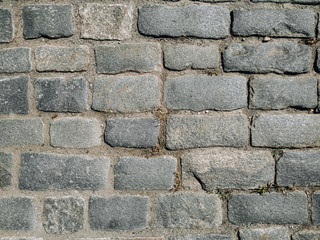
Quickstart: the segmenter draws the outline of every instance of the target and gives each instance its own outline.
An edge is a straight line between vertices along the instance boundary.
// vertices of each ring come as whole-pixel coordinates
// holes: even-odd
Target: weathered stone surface
[[[43,217],[44,221],[43,222],[43,226],[45,230],[48,234],[64,234],[77,232],[83,228],[84,218],[84,207],[85,203],[83,198],[77,197],[63,197],[61,198],[46,198],[44,201]]]
[[[288,228],[284,227],[270,227],[268,228],[246,229],[239,230],[240,240],[289,240],[290,236]]]
[[[114,147],[126,147],[143,148],[147,148],[152,147],[157,145],[160,127],[160,123],[158,119],[151,117],[144,117],[124,118],[121,117],[117,118],[106,119],[105,142]]]
[[[317,79],[313,77],[284,77],[286,78],[275,76],[277,77],[263,77],[253,78],[250,82],[250,108],[257,109],[283,109],[288,107],[305,108],[309,109],[317,107]]]
[[[189,229],[192,228],[201,229],[210,228],[222,225],[222,214],[221,201],[218,196],[214,194],[194,193],[176,193],[174,194],[166,194],[160,195],[157,201],[156,209],[157,213],[157,218],[160,225],[166,228],[185,228]]]
[[[7,237],[3,238],[0,238],[0,240],[43,240],[42,238],[28,237]],[[1,3],[1,0],[0,1]]]
[[[286,196],[285,194],[272,192],[263,195],[255,194],[250,194],[240,193],[232,194],[228,202],[228,218],[231,223],[239,225],[245,225],[265,223],[266,224],[300,224],[307,223],[308,218],[307,207],[307,195],[303,192],[294,192],[290,193]]]
[[[59,154],[37,153],[27,153],[21,154],[21,163],[19,175],[19,189],[24,190],[40,191],[41,190],[67,190],[71,189],[90,190],[95,190],[104,189],[106,185],[110,162],[109,158],[90,158],[80,155],[63,155]]]
[[[140,196],[129,195],[125,196],[118,196],[105,198],[99,197],[90,197],[89,202],[89,223],[92,230],[114,231],[115,230],[135,230],[142,229],[147,227],[148,213],[148,206],[149,198],[145,196]]]
[[[312,231],[302,231],[297,233],[292,236],[292,240],[319,240],[320,238],[320,232]]]
[[[319,73],[320,69],[320,48],[317,48],[317,54],[316,67]]]
[[[119,238],[116,240],[164,240],[164,238],[162,237],[135,237],[131,238]]]
[[[315,4],[319,4],[320,2],[319,0],[250,0],[253,2],[270,2],[281,3],[285,3],[302,4],[308,4],[312,5]]]
[[[253,73],[271,73],[269,72],[296,74],[309,72],[312,64],[312,52],[311,47],[293,42],[271,42],[255,45],[250,45],[235,43],[232,44],[226,48],[223,53],[223,67],[225,71],[230,72],[235,71]]]
[[[160,156],[147,159],[148,158],[132,157],[119,157],[114,169],[115,178],[114,179],[114,188],[117,190],[169,190],[173,188],[174,184],[174,178],[177,167],[177,160],[170,156]]]
[[[65,47],[45,46],[39,47],[35,49],[35,57],[36,67],[37,71],[42,72],[46,71],[69,72],[83,71],[87,70],[89,63],[89,48],[86,46],[81,46],[76,47]]]
[[[143,75],[139,76],[123,76],[117,77],[113,76],[101,77],[96,77],[95,79],[92,108],[99,111],[122,112],[137,112],[150,110],[160,106],[160,88],[159,84],[160,80],[157,76],[151,75]]]
[[[30,72],[31,70],[31,62],[30,57],[31,53],[30,48],[8,48],[0,50],[0,73],[17,73]]]
[[[189,36],[203,38],[208,38],[219,39],[227,37],[229,31],[230,19],[230,14],[228,9],[222,7],[206,5],[192,5],[175,7],[159,5],[144,5],[139,9],[138,24],[138,28],[139,32],[145,35],[173,37]]]
[[[0,120],[0,146],[19,145],[26,145],[41,144],[44,142],[43,129],[43,123],[41,118],[27,118],[25,119],[4,119]]]
[[[152,43],[144,42],[142,43],[125,43],[114,45],[102,45],[95,47],[95,54],[97,69],[97,73],[108,73],[112,74],[124,72],[128,71],[139,72],[148,72],[157,70],[161,65],[162,60],[161,57],[161,49],[159,43]]]
[[[253,146],[283,147],[287,147],[291,146],[294,147],[316,145],[320,145],[320,117],[316,115],[296,114],[262,114],[255,118],[253,124],[252,131],[252,142]]]
[[[12,18],[12,14],[11,10],[7,9],[0,8],[0,43],[7,43],[12,41],[14,36],[14,30]]]
[[[0,198],[0,229],[3,230],[15,231],[26,230],[30,230],[34,228],[36,221],[36,209],[32,198],[24,197],[8,197],[4,198]]]
[[[175,115],[168,118],[166,132],[166,146],[170,149],[180,149],[215,146],[227,146],[240,147],[248,144],[248,121],[246,116],[241,114],[236,114],[228,115],[218,114],[213,116],[183,116]]]
[[[218,76],[196,75],[187,75],[185,76],[171,78],[167,78],[165,82],[165,103],[168,109],[187,109],[195,111],[201,111],[206,109],[219,110],[232,110],[245,107],[247,104],[247,82],[245,77],[239,76]]]
[[[202,46],[193,45],[185,44],[166,44],[163,49],[164,59],[164,63],[166,68],[174,70],[184,70],[188,68],[196,69],[219,68],[220,56],[218,45]]]
[[[36,104],[38,109],[42,111],[65,112],[82,112],[88,108],[87,99],[88,96],[86,79],[83,77],[79,77],[77,78],[71,78],[66,80],[63,78],[37,78],[34,82],[34,93]]]
[[[12,153],[2,152],[0,152],[0,189],[6,187],[11,186],[12,184],[11,180],[12,178],[12,165],[13,157]]]
[[[216,149],[204,150],[199,150],[188,153],[182,156],[181,164],[182,166],[182,183],[185,188],[197,189],[200,185],[203,189],[208,191],[216,189],[227,189],[231,188],[242,189],[258,188],[260,186],[274,181],[274,173],[275,165],[274,160],[270,152],[266,151],[249,151],[215,148]]]
[[[80,8],[80,14],[82,22],[81,27],[81,38],[101,40],[122,40],[127,39],[131,37],[131,33],[133,14],[133,10],[130,6],[121,4],[107,4],[85,3]]]
[[[32,5],[25,5],[23,8],[23,34],[26,39],[31,39],[43,37],[51,38],[55,38],[68,37],[72,36],[74,32],[73,17],[73,10],[72,5],[48,4],[36,4]]]
[[[93,118],[85,118],[79,117],[75,118],[71,117],[66,117],[68,118],[63,118],[55,120],[51,123],[50,128],[50,143],[52,146],[70,148],[87,148],[101,145],[101,141],[102,131],[100,124],[98,120]]]
[[[301,9],[297,10],[287,9],[251,9],[247,11],[237,10],[233,10],[233,16],[232,33],[237,36],[250,36],[254,35],[263,36],[286,37],[315,37],[315,30],[314,32],[315,25],[315,15],[313,11],[308,9]]]
[[[320,191],[316,191],[312,196],[312,200],[311,213],[312,224],[316,225],[320,225]]]
[[[17,114],[27,114],[29,111],[28,90],[29,76],[21,76],[19,77],[0,77],[0,114],[16,113]]]
[[[232,235],[220,234],[186,234],[188,235],[183,235],[179,236],[169,237],[169,240],[234,240],[234,238]]]

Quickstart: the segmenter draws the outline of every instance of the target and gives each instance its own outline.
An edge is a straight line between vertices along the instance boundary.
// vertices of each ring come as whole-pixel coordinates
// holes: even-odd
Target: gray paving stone
[[[140,76],[119,76],[96,77],[94,85],[93,102],[92,107],[94,110],[110,112],[137,112],[151,110],[157,108],[160,104],[160,80],[157,76],[151,75],[142,75]]]
[[[160,127],[160,122],[158,119],[151,117],[140,117],[124,118],[121,117],[117,118],[106,119],[105,142],[114,147],[118,147],[141,148],[147,148],[152,147],[157,145]]]
[[[23,119],[0,119],[0,146],[19,145],[24,145],[43,144],[44,140],[43,131],[44,126],[41,118],[27,118]]]
[[[253,126],[251,131],[252,135],[252,142],[253,146],[281,147],[288,147],[311,146],[320,144],[320,119],[318,115],[296,114],[261,114],[254,119]]]
[[[110,162],[109,158],[91,158],[80,155],[67,155],[43,153],[34,153],[30,152],[21,154],[21,163],[19,175],[19,189],[24,190],[38,191],[45,190],[67,190],[71,189],[88,190],[98,190],[106,188],[107,176],[109,170]]]
[[[0,238],[0,240],[43,240],[42,238],[28,237],[3,237],[5,238]],[[0,1],[1,3],[1,0]]]
[[[12,41],[14,37],[14,30],[12,16],[12,12],[10,9],[6,9],[0,8],[0,43],[7,43]]]
[[[271,227],[267,228],[260,228],[252,229],[254,228],[248,229],[241,229],[239,230],[240,240],[290,240],[290,236],[288,228],[284,227]]]
[[[168,118],[166,132],[166,146],[170,149],[180,149],[204,147],[217,146],[227,146],[240,147],[248,144],[248,121],[246,116],[241,114],[232,114],[228,115],[220,114],[212,116],[183,116],[175,115]]]
[[[12,153],[4,152],[0,152],[0,189],[3,188],[8,187],[12,185],[12,171],[13,157]]]
[[[67,117],[65,118],[57,119],[50,123],[50,144],[55,147],[74,148],[88,148],[101,145],[101,141],[102,131],[101,126],[98,120],[93,118],[73,117]]]
[[[89,49],[87,46],[69,47],[60,47],[50,46],[43,46],[35,48],[35,57],[36,67],[37,71],[42,72],[46,71],[65,72],[70,72],[83,71],[87,70],[89,63]]]
[[[242,108],[247,106],[247,81],[245,77],[239,76],[218,76],[196,75],[186,75],[184,76],[171,78],[167,78],[165,82],[165,103],[168,109],[186,109],[196,111],[201,111],[206,109],[219,110],[232,110]]]
[[[316,191],[312,196],[311,213],[312,224],[315,225],[320,225],[320,191]]]
[[[209,233],[211,234],[191,234],[183,235],[179,236],[169,237],[169,240],[234,240],[234,238],[232,235],[222,234],[213,234]]]
[[[313,77],[280,77],[276,76],[274,77],[257,77],[250,80],[250,108],[255,109],[283,109],[289,107],[308,109],[315,108],[317,105],[317,79]]]
[[[170,156],[165,156],[153,157],[148,159],[139,157],[128,156],[126,157],[119,157],[117,162],[114,168],[114,188],[117,190],[169,190],[173,188],[174,184],[175,173],[177,168],[177,159]]]
[[[125,43],[114,45],[102,45],[95,47],[95,56],[97,68],[97,73],[107,73],[112,74],[130,71],[137,72],[149,72],[157,70],[161,67],[161,49],[159,43],[152,43],[145,42],[141,43]]]
[[[308,219],[307,206],[307,195],[303,192],[292,192],[287,195],[273,192],[261,195],[255,193],[251,194],[240,193],[232,194],[228,202],[228,217],[230,222],[237,225],[264,224],[302,224],[307,223]]]
[[[123,40],[127,39],[131,37],[131,33],[133,17],[133,10],[130,6],[121,4],[107,4],[87,3],[80,6],[80,14],[82,22],[81,25],[81,38],[89,39],[102,40]]]
[[[61,197],[59,198],[47,198],[44,200],[43,219],[43,226],[45,230],[48,234],[64,234],[77,232],[83,228],[84,218],[84,208],[85,202],[83,198],[77,197]]]
[[[281,3],[285,3],[302,4],[309,4],[307,5],[319,4],[320,2],[319,0],[250,0],[253,2],[270,2]]]
[[[292,236],[292,240],[319,240],[320,238],[320,232],[312,231],[302,231],[297,233]]]
[[[17,114],[27,114],[29,111],[28,90],[29,78],[28,76],[10,77],[0,77],[0,114],[16,113]]]
[[[230,72],[236,71],[240,72],[257,73],[268,73],[272,72],[277,73],[281,73],[296,74],[309,72],[312,64],[312,51],[309,46],[292,42],[271,42],[253,45],[233,43],[226,48],[223,53],[223,67],[225,71]]]
[[[75,77],[64,80],[64,78],[39,78],[35,79],[34,84],[34,95],[36,103],[38,109],[42,111],[63,112],[81,112],[88,109],[88,105],[87,100],[88,96],[87,83],[85,77]]]
[[[73,15],[73,9],[72,5],[52,4],[35,4],[33,5],[25,5],[23,8],[23,34],[26,39],[31,39],[43,37],[52,38],[56,38],[69,37],[74,34]]]
[[[125,195],[127,196],[118,196],[105,198],[99,197],[90,197],[89,202],[89,223],[92,230],[108,231],[123,230],[136,230],[143,229],[147,227],[148,217],[148,207],[149,197],[143,196]]]
[[[317,55],[316,66],[318,73],[320,70],[320,48],[317,48]]]
[[[243,189],[258,188],[259,186],[267,184],[274,181],[274,175],[275,163],[270,151],[248,151],[218,148],[212,149],[203,149],[184,154],[181,159],[182,171],[182,181],[183,187],[190,189],[199,189],[199,184],[205,191],[211,191],[215,189],[231,189],[229,188]]]
[[[0,50],[0,73],[17,73],[30,72],[31,70],[31,62],[30,58],[31,52],[30,48],[8,48]]]
[[[138,29],[141,34],[154,36],[175,37],[189,36],[193,37],[206,38],[219,39],[227,37],[229,32],[230,18],[230,13],[228,9],[223,7],[206,5],[192,5],[175,7],[160,5],[145,5],[139,8],[138,25]]]
[[[194,193],[177,193],[173,194],[166,194],[160,195],[158,199],[156,204],[156,208],[158,223],[162,226],[166,228],[177,229],[182,228],[193,229],[204,229],[216,227],[222,225],[222,214],[221,201],[218,196],[214,194]]]

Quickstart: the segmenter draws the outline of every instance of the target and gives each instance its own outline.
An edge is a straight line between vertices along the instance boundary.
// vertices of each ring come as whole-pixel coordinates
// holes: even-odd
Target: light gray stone
[[[315,225],[320,225],[320,191],[316,191],[312,196],[311,214],[312,224]]]
[[[271,73],[269,72],[295,74],[309,72],[312,64],[312,50],[309,46],[292,42],[270,42],[256,45],[252,45],[233,43],[226,48],[223,53],[223,67],[225,71],[230,72],[235,71],[253,73]]]
[[[316,67],[319,72],[320,70],[320,48],[317,48],[317,54]]]
[[[274,192],[261,195],[255,193],[251,194],[239,193],[231,194],[228,203],[228,218],[231,223],[238,225],[263,224],[302,224],[307,223],[308,219],[307,206],[307,195],[303,192],[293,192],[286,195],[282,193],[277,193]]]
[[[246,116],[241,114],[232,114],[228,115],[220,114],[212,116],[183,116],[175,115],[168,118],[166,132],[166,146],[170,149],[180,149],[204,147],[217,146],[227,146],[240,147],[248,144],[248,121]]]
[[[12,184],[12,171],[13,157],[12,153],[2,152],[0,152],[0,189],[11,186]]]
[[[28,237],[7,237],[3,238],[0,238],[0,240],[43,240],[42,238]]]
[[[14,36],[14,30],[12,18],[12,12],[10,9],[6,9],[0,8],[0,43],[7,43],[12,41]]]
[[[292,240],[319,240],[320,238],[320,232],[312,231],[302,231],[297,233],[292,236]]]
[[[182,183],[185,188],[192,189],[199,189],[200,185],[205,191],[211,191],[215,189],[230,189],[228,188],[244,189],[257,188],[261,185],[267,184],[274,181],[274,175],[275,163],[270,151],[248,151],[219,148],[214,149],[198,150],[183,155],[181,160],[182,170]]]
[[[232,110],[242,108],[247,106],[247,82],[245,77],[239,76],[218,76],[196,75],[186,75],[181,77],[167,78],[165,82],[165,103],[168,109],[186,109],[196,111],[201,111],[206,109],[219,110]]]
[[[142,75],[140,76],[118,76],[96,77],[94,85],[93,102],[92,107],[94,110],[110,112],[138,112],[150,110],[157,108],[160,104],[160,80],[157,76],[151,75]]]
[[[219,39],[227,37],[229,32],[230,18],[230,13],[227,8],[210,5],[191,5],[175,7],[160,5],[144,5],[139,9],[138,24],[138,29],[141,34],[154,36],[175,37],[189,36],[193,37],[206,38]]]
[[[234,238],[232,235],[222,234],[213,234],[209,233],[211,234],[191,234],[183,235],[179,236],[169,237],[169,240],[234,240]]]
[[[265,228],[247,229],[243,229],[239,230],[240,240],[290,240],[290,236],[288,228],[284,227],[268,227],[270,228]]]
[[[31,70],[31,62],[30,58],[31,52],[30,48],[8,48],[0,50],[0,73],[17,73],[30,72]]]
[[[285,3],[302,4],[315,5],[320,3],[320,1],[318,0],[250,0],[253,2],[268,2],[281,3]]]

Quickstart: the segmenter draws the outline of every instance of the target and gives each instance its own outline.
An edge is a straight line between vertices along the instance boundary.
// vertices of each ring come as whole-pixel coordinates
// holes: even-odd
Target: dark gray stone
[[[320,191],[316,191],[312,196],[311,214],[312,224],[316,225],[320,225]]]
[[[3,188],[7,187],[12,185],[11,178],[12,180],[12,171],[13,157],[12,153],[2,152],[0,152],[0,189]]]
[[[218,76],[196,75],[186,75],[181,77],[167,78],[165,82],[165,103],[168,109],[186,109],[196,111],[201,111],[206,109],[219,110],[232,110],[242,108],[247,106],[247,82],[245,77],[239,76]]]
[[[320,238],[320,232],[312,231],[302,231],[297,233],[292,236],[292,240],[319,240]]]
[[[320,70],[320,48],[317,48],[317,55],[316,66],[318,73]]]
[[[189,234],[187,235],[183,235],[179,236],[169,237],[169,240],[234,240],[234,238],[232,235],[220,234]]]
[[[171,37],[178,37],[187,36],[203,38],[221,39],[227,37],[229,32],[230,18],[230,13],[227,8],[210,5],[191,5],[175,7],[160,5],[144,5],[139,9],[138,24],[138,28],[139,32],[145,35]]]
[[[19,175],[19,189],[24,190],[40,191],[41,190],[67,190],[71,189],[88,190],[95,190],[104,189],[106,186],[107,178],[110,162],[109,158],[90,158],[80,155],[65,155],[41,153],[23,153],[21,156],[21,163]]]
[[[37,78],[34,82],[34,93],[36,104],[38,109],[42,111],[59,112],[82,112],[88,108],[87,99],[88,96],[86,79],[83,77],[79,77],[77,78],[71,78],[66,80],[62,78]]]
[[[117,162],[114,168],[114,188],[117,190],[169,190],[173,188],[174,184],[175,173],[177,168],[177,160],[170,156],[160,156],[147,159],[148,158],[130,157],[119,157]]]
[[[284,227],[270,227],[268,228],[246,229],[243,229],[239,230],[240,240],[289,240],[290,236],[288,228]]]
[[[48,234],[64,234],[77,232],[83,228],[84,218],[84,208],[85,202],[83,198],[75,197],[63,197],[61,198],[47,198],[44,200],[43,219],[43,226],[45,230]]]
[[[74,34],[73,15],[73,10],[72,5],[48,4],[36,4],[32,5],[25,5],[23,8],[23,34],[26,39],[31,39],[43,37],[52,38],[70,37]]]
[[[225,71],[230,72],[236,71],[240,72],[257,73],[271,73],[269,72],[296,74],[309,72],[312,65],[312,51],[311,47],[293,42],[272,42],[255,45],[250,45],[235,43],[232,44],[226,48],[223,53],[223,67]]]
[[[0,114],[7,114],[11,113],[22,114],[27,114],[29,111],[28,90],[29,78],[28,76],[12,77],[0,77]]]
[[[14,36],[14,30],[12,18],[12,14],[11,10],[7,9],[0,8],[0,43],[7,43],[12,41]]]
[[[98,197],[90,197],[89,202],[89,223],[92,230],[108,231],[123,230],[135,230],[142,229],[147,227],[148,215],[148,206],[149,198],[145,196],[140,196],[129,195],[125,196],[118,196],[106,198]]]
[[[31,70],[31,62],[30,57],[31,53],[30,48],[8,48],[0,50],[0,73],[17,73],[30,72]]]
[[[302,224],[307,223],[308,219],[307,206],[307,195],[303,192],[293,192],[286,194],[273,192],[261,195],[254,193],[250,194],[240,193],[232,194],[228,202],[228,217],[230,222],[237,225],[264,224]]]
[[[120,117],[116,118],[107,119],[106,123],[105,138],[106,143],[107,143],[113,147],[124,147],[143,148],[147,148],[152,147],[157,145],[160,128],[160,122],[158,119],[151,117],[144,117],[124,118]]]

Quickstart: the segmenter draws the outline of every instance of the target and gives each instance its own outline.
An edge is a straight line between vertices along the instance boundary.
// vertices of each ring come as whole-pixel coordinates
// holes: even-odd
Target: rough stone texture
[[[81,38],[89,39],[102,40],[123,40],[127,39],[131,37],[132,20],[133,16],[133,10],[130,6],[121,4],[107,4],[85,3],[80,8],[80,14],[82,22],[81,27]]]
[[[319,4],[320,2],[319,0],[250,0],[253,2],[270,2],[281,3],[285,3],[302,4],[308,4],[312,5],[315,4]]]
[[[166,194],[160,195],[157,201],[156,206],[157,215],[158,223],[162,226],[166,228],[173,228],[177,229],[182,228],[193,229],[191,228],[199,229],[203,229],[216,227],[222,225],[222,214],[221,201],[218,196],[214,194],[194,193],[176,193],[174,194]]]
[[[320,48],[317,48],[317,55],[316,66],[318,73],[320,70]]]
[[[121,117],[117,118],[106,119],[105,142],[114,147],[126,147],[143,148],[147,148],[152,147],[157,145],[160,128],[160,122],[158,119],[151,117],[140,117],[124,118]]]
[[[31,39],[43,37],[51,38],[55,38],[68,37],[72,36],[74,32],[73,19],[73,9],[72,5],[45,4],[37,4],[33,5],[25,5],[23,8],[23,34],[26,39]]]
[[[184,70],[188,68],[196,69],[219,68],[220,56],[218,45],[202,46],[193,45],[185,44],[165,44],[163,49],[164,59],[164,64],[166,68],[174,70]]]
[[[164,240],[164,238],[162,237],[136,237],[132,238],[119,238],[116,240]]]
[[[223,67],[225,71],[230,72],[236,71],[240,72],[257,73],[271,73],[269,72],[296,74],[309,72],[310,70],[312,58],[312,50],[309,46],[292,42],[272,42],[255,45],[252,45],[233,43],[226,48],[223,53]]]
[[[112,74],[124,72],[128,71],[139,72],[149,72],[157,70],[161,65],[162,60],[161,57],[161,49],[159,43],[144,42],[142,43],[125,43],[114,45],[102,45],[95,47],[95,56],[97,68],[97,73],[107,73]]]
[[[250,108],[257,109],[282,109],[290,107],[309,109],[317,107],[317,79],[313,77],[280,77],[276,76],[274,77],[263,77],[253,78],[250,82]]]
[[[312,224],[316,225],[320,225],[320,191],[316,191],[312,196],[311,214]]]
[[[30,72],[31,70],[31,63],[30,58],[31,52],[30,48],[8,48],[0,50],[0,73],[17,73]]]
[[[12,153],[2,152],[0,152],[0,189],[11,186],[12,184],[11,180],[12,178],[12,167],[13,157]]]
[[[36,220],[36,209],[32,198],[24,197],[8,197],[4,198],[0,198],[0,230],[18,231],[25,230],[30,230],[34,228]]]
[[[240,193],[232,194],[228,202],[228,217],[230,222],[237,225],[243,225],[258,224],[262,223],[267,224],[302,224],[307,223],[308,218],[307,207],[307,195],[303,192],[292,192],[287,195],[273,192],[261,195],[255,193],[251,194]]]
[[[41,72],[48,71],[65,72],[69,72],[82,71],[87,70],[89,63],[89,49],[87,46],[69,47],[58,47],[46,45],[46,46],[39,47],[35,49],[35,57],[36,67],[37,71]]]
[[[28,237],[7,237],[3,238],[0,238],[0,240],[43,240],[42,238]],[[1,3],[1,0],[0,1]]]
[[[41,190],[67,190],[71,189],[90,190],[95,190],[104,189],[106,185],[110,162],[109,158],[90,158],[80,155],[66,155],[42,153],[28,153],[30,152],[21,154],[21,165],[19,175],[19,189],[24,190],[40,191]]]
[[[44,126],[41,118],[27,118],[23,119],[0,119],[0,146],[19,145],[26,145],[41,144],[44,142],[43,129]]]
[[[183,235],[179,236],[169,237],[169,240],[234,240],[234,238],[232,235],[220,234],[189,234],[187,235]]]
[[[245,107],[247,104],[247,82],[245,77],[239,76],[218,76],[196,75],[186,75],[181,77],[167,78],[165,82],[165,103],[168,109],[186,109],[196,111],[201,111],[206,109],[219,110],[232,110]]]
[[[290,9],[268,9],[251,9],[247,11],[235,10],[234,9],[233,14],[232,33],[237,36],[250,36],[254,35],[261,36],[288,37],[306,37],[310,38],[315,36],[315,15],[312,10],[304,9],[294,10]]]
[[[319,240],[320,238],[320,232],[310,231],[302,231],[297,233],[292,236],[292,240]]]
[[[0,77],[0,114],[16,113],[17,114],[27,114],[29,111],[28,90],[29,78],[28,76],[12,77]]]
[[[84,218],[84,208],[85,202],[83,198],[77,197],[64,197],[60,198],[47,198],[44,200],[43,219],[44,217],[43,226],[45,230],[48,234],[64,234],[77,232],[83,228]]]
[[[83,77],[78,77],[76,78],[71,78],[66,80],[63,78],[37,78],[34,82],[34,93],[36,104],[38,109],[42,111],[63,112],[82,112],[88,108],[87,99],[88,95],[86,79]]]
[[[173,188],[174,184],[175,173],[177,168],[177,159],[170,156],[162,156],[160,157],[147,158],[133,157],[119,157],[117,162],[114,168],[114,188],[117,190],[169,190]]]
[[[208,5],[192,5],[175,7],[160,5],[146,5],[139,8],[138,25],[139,32],[145,35],[157,36],[176,37],[187,36],[203,38],[208,38],[219,39],[227,37],[229,31],[230,19],[229,9],[221,7]]]
[[[299,114],[262,114],[255,118],[253,124],[252,131],[252,142],[253,146],[283,147],[295,147],[315,145],[319,145],[320,141],[320,120],[319,116],[315,115]]]
[[[227,146],[240,147],[248,144],[248,121],[246,116],[241,114],[226,115],[218,114],[213,116],[183,116],[175,115],[168,118],[166,132],[166,146],[170,149],[180,149],[204,147],[217,146]]]
[[[89,202],[89,223],[92,230],[108,231],[123,230],[135,230],[142,229],[147,227],[148,213],[148,207],[149,197],[144,196],[125,195],[127,196],[118,196],[105,198],[99,197],[90,197]]]
[[[267,184],[274,181],[274,173],[275,165],[274,160],[270,152],[266,151],[248,151],[216,148],[214,149],[193,151],[182,156],[181,162],[182,168],[182,183],[184,187],[193,189],[198,188],[200,184],[203,189],[207,191],[211,191],[215,189],[227,189],[231,188],[242,189],[258,188],[259,186]]]
[[[289,240],[290,236],[288,228],[284,227],[271,227],[267,228],[247,229],[239,230],[240,240]]]
[[[7,43],[12,41],[14,36],[14,29],[12,19],[12,14],[11,10],[7,9],[0,8],[0,43]]]
[[[68,118],[63,118],[55,120],[51,123],[50,128],[50,144],[55,147],[76,148],[87,148],[101,145],[101,138],[102,132],[100,124],[98,120],[93,118],[89,118],[75,117],[77,118],[70,117],[66,117]]]
[[[139,76],[119,76],[96,77],[95,79],[92,108],[99,111],[122,112],[137,112],[150,110],[154,109],[160,105],[160,88],[159,84],[160,80],[157,76],[151,75],[143,75]]]

